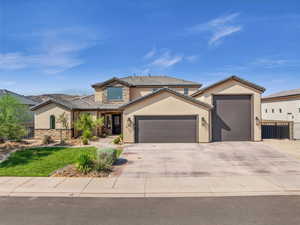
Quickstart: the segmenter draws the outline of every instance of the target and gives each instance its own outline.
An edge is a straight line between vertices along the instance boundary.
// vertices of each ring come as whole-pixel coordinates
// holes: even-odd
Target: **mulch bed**
[[[51,176],[52,177],[105,177],[109,176],[110,172],[111,171],[104,172],[92,171],[86,174],[82,173],[76,169],[75,165],[69,165],[65,167],[54,172]]]

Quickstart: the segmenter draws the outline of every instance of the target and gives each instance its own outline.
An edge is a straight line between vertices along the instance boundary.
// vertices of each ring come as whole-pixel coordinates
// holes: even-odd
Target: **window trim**
[[[123,87],[115,87],[111,86],[113,87],[108,87],[106,88],[107,96],[107,100],[110,101],[122,101],[123,99]],[[122,98],[110,98],[109,94],[109,90],[112,89],[120,89],[121,91],[121,96],[120,97]]]
[[[50,119],[49,123],[50,121],[50,129],[56,129],[56,119],[55,115],[50,115],[49,121]]]

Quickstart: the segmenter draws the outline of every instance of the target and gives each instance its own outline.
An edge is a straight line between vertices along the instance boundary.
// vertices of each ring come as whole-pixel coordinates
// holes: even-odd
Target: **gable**
[[[100,83],[93,84],[92,87],[96,89],[97,88],[103,88],[103,87],[112,85],[117,84],[121,84],[125,86],[132,86],[131,84],[118,78],[114,78],[116,77],[113,78],[108,80],[104,82]]]
[[[194,97],[196,98],[196,99],[204,102],[210,104],[212,104],[213,99],[213,95],[251,95],[255,96],[255,99],[260,99],[261,97],[261,93],[260,91],[242,83],[234,80],[229,80],[219,85],[217,85],[206,90]]]
[[[209,111],[211,107],[206,107],[205,104],[203,105],[193,102],[181,97],[167,91],[164,91],[160,93],[143,99],[133,104],[127,106],[124,110],[125,114],[134,112],[138,111],[141,113],[150,114],[154,114],[175,115],[179,113],[184,114],[190,114],[193,112],[201,110]]]
[[[211,91],[211,89],[216,89],[221,88],[225,86],[225,89],[228,85],[237,84],[246,88],[247,89],[251,89],[251,90],[260,94],[264,92],[265,90],[265,88],[243,79],[236,76],[232,76],[228,78],[214,84],[208,86],[200,90],[192,95],[194,97],[198,97],[198,96],[203,94],[203,93]]]

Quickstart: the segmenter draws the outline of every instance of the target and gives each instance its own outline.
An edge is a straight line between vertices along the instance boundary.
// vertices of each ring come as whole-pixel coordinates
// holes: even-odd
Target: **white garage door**
[[[300,139],[300,123],[298,122],[299,123],[294,123],[294,139]]]

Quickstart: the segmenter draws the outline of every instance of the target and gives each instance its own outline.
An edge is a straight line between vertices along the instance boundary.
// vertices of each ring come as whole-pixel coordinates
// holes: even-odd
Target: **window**
[[[268,113],[268,111],[269,110],[265,109],[265,113]]]
[[[108,100],[122,100],[123,98],[123,94],[122,87],[111,87],[107,88],[107,96]]]
[[[56,124],[55,117],[56,116],[52,115],[50,117],[50,129],[56,129]]]
[[[274,113],[274,109],[272,109],[272,113]]]
[[[158,88],[152,88],[152,92],[154,92],[158,90]]]
[[[282,109],[280,107],[279,112],[280,113],[282,113]]]
[[[184,93],[185,95],[189,95],[189,88],[184,88]]]
[[[298,109],[299,111],[300,114],[300,108]]]

